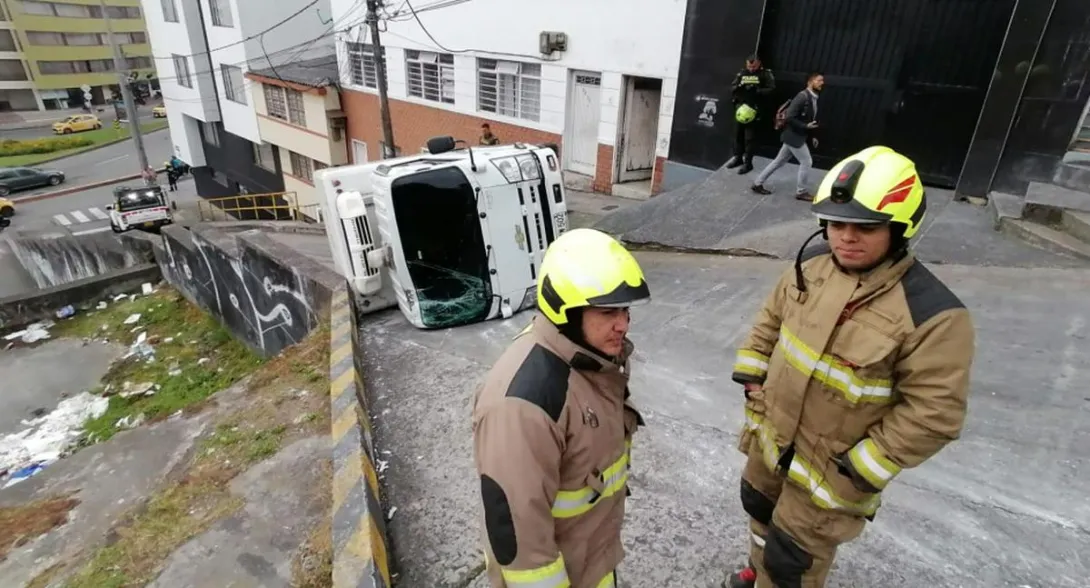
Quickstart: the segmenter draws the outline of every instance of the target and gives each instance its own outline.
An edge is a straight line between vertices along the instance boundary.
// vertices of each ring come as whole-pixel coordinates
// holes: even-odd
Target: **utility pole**
[[[136,106],[132,95],[128,77],[128,71],[125,65],[121,50],[115,39],[105,0],[98,0],[106,26],[109,42],[113,52],[114,67],[118,74],[119,84],[129,121],[131,135],[138,155],[141,173],[149,166],[148,158],[145,150]]]
[[[373,56],[376,64],[377,83],[380,102],[380,114],[382,122],[384,139],[384,158],[391,158],[396,156],[394,138],[389,108],[386,67],[383,54],[383,48],[381,43],[377,10],[381,4],[380,0],[367,0],[367,10],[366,19],[369,24],[372,41]]]

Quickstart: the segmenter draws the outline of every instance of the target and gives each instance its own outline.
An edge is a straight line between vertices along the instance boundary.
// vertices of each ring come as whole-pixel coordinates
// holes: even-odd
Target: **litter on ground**
[[[130,325],[134,324],[139,321],[141,317],[141,313],[134,313],[125,319],[124,324],[126,325]]]
[[[78,395],[62,400],[54,410],[38,418],[21,423],[28,428],[19,432],[0,437],[0,483],[5,487],[15,484],[35,474],[64,455],[79,438],[86,420],[99,417],[106,412],[110,400],[83,392]]]

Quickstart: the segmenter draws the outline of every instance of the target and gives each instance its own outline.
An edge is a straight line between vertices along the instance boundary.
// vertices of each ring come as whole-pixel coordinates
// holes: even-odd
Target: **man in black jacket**
[[[747,123],[736,122],[734,156],[726,164],[729,169],[741,166],[739,174],[745,174],[753,170],[753,150],[755,146],[755,125],[760,116],[768,96],[775,88],[774,76],[770,70],[763,68],[761,61],[757,55],[752,55],[747,58],[745,66],[736,76],[732,84],[732,102],[735,108],[745,104],[757,111],[757,117]]]
[[[788,162],[793,155],[799,164],[797,179],[796,199],[812,202],[813,197],[806,188],[807,177],[813,165],[809,146],[818,147],[818,139],[812,135],[819,126],[817,121],[818,105],[818,97],[824,86],[824,76],[820,73],[812,73],[808,76],[807,87],[794,97],[787,108],[785,115],[785,125],[781,134],[782,147],[776,157],[759,175],[751,189],[755,193],[766,195],[772,193],[763,185],[774,172]]]

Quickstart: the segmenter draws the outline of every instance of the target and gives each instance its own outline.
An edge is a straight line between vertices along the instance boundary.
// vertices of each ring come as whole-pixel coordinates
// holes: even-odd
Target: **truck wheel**
[[[0,217],[9,218],[13,217],[15,215],[15,211],[14,207],[10,206],[6,206],[0,209]]]
[[[111,223],[111,228],[114,233],[122,233],[123,231],[115,225],[112,225]]]

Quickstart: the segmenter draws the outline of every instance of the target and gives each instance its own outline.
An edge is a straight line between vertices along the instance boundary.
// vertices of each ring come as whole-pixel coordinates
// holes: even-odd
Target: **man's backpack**
[[[774,120],[774,130],[781,130],[786,124],[786,115],[788,107],[792,101],[790,99],[782,104],[776,112]]]

